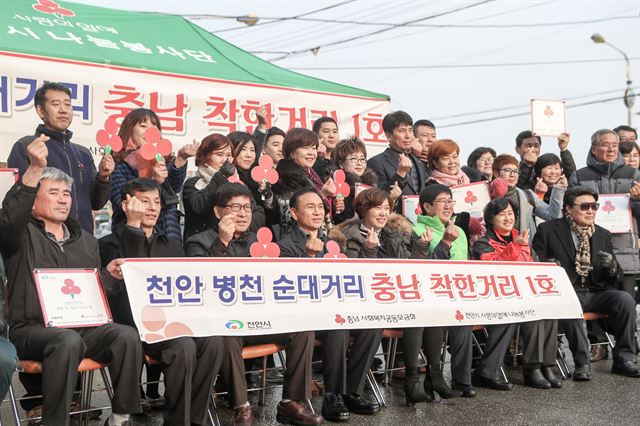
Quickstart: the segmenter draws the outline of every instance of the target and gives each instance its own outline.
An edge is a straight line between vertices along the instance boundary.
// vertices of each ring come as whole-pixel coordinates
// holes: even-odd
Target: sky
[[[393,110],[404,109],[415,119],[429,119],[436,124],[438,137],[454,139],[461,147],[463,161],[476,146],[491,146],[499,153],[514,153],[515,135],[531,127],[530,99],[554,99],[567,101],[567,129],[571,134],[570,149],[579,165],[584,165],[592,133],[601,128],[611,128],[627,123],[627,110],[622,100],[626,82],[626,65],[621,54],[608,45],[592,43],[591,34],[598,33],[631,58],[633,88],[640,93],[640,0],[471,1],[377,0],[279,1],[109,0],[77,0],[73,2],[125,10],[166,13],[184,16],[213,34],[282,67],[312,76],[390,95]],[[544,137],[542,152],[559,152],[554,137]],[[251,14],[259,19],[255,26],[247,26],[234,18]],[[640,126],[640,99],[634,109],[633,128]]]

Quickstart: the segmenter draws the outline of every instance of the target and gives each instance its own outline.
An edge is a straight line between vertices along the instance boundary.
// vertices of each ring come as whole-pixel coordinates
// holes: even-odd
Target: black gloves
[[[220,171],[225,178],[229,178],[231,176],[235,174],[236,170],[233,164],[227,160],[223,164],[219,171]]]
[[[613,276],[617,271],[617,263],[614,258],[613,254],[600,250],[598,250],[595,254],[598,258],[602,267],[609,276]]]

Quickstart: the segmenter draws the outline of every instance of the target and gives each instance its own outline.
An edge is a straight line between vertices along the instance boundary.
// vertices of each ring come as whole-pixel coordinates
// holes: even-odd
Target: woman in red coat
[[[521,234],[515,228],[515,208],[508,198],[496,198],[485,207],[484,218],[488,233],[473,245],[472,256],[476,259],[490,261],[507,261],[530,262],[534,261],[529,242],[528,229]],[[563,384],[554,374],[557,346],[557,320],[538,320],[519,324],[524,348],[523,355],[524,381],[527,386],[543,389],[560,388]],[[488,327],[488,337],[484,354],[473,376],[474,385],[501,390],[511,390],[512,384],[497,378],[501,364],[517,324],[500,324]]]

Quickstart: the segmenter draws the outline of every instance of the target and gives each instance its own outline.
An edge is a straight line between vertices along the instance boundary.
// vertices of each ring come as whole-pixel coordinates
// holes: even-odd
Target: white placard
[[[414,224],[417,222],[417,216],[422,213],[419,207],[419,195],[403,195],[402,198],[402,214],[410,221]]]
[[[532,132],[539,136],[556,136],[566,132],[566,115],[565,102],[560,100],[541,100],[531,99],[531,108]]]
[[[0,168],[0,204],[7,193],[13,185],[17,182],[18,178],[18,169],[12,168]]]
[[[44,320],[45,326],[67,328],[94,327],[112,322],[112,316],[96,269],[34,269],[34,276]]]
[[[454,210],[456,213],[467,212],[473,217],[478,218],[483,218],[483,209],[491,201],[488,182],[483,181],[474,183],[452,187],[450,188],[452,192],[452,197],[455,202]]]
[[[544,263],[419,260],[415,259],[275,258],[140,258],[126,260],[122,268],[133,317],[142,340],[149,343],[184,336],[241,335],[262,335],[313,330],[463,326],[514,323],[544,319],[582,318],[581,306],[564,269],[554,263]]]
[[[613,234],[618,233],[627,233],[632,232],[632,214],[630,204],[630,195],[628,194],[599,194],[598,202],[600,206],[597,212],[595,223],[600,226],[606,229]]]

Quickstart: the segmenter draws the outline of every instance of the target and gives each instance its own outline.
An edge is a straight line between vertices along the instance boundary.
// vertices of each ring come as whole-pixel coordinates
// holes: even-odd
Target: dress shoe
[[[597,344],[592,347],[590,353],[590,360],[591,362],[595,362],[608,359],[608,346],[607,346],[603,344]]]
[[[349,411],[345,405],[341,395],[332,393],[325,393],[322,408],[322,416],[327,420],[334,422],[345,422],[349,420],[350,416]]]
[[[587,365],[576,365],[575,370],[574,368],[573,379],[575,381],[591,381],[591,376],[590,367],[587,363]]]
[[[253,413],[250,405],[246,405],[235,409],[234,426],[250,426],[253,422]]]
[[[350,413],[365,415],[371,415],[376,413],[381,410],[379,404],[365,400],[360,394],[353,393],[342,394],[342,398],[346,407]]]
[[[550,389],[551,385],[549,381],[547,381],[540,368],[536,368],[530,369],[525,368],[523,373],[524,377],[524,381],[525,385],[533,388],[542,389]]]
[[[562,382],[555,374],[554,370],[554,366],[543,366],[542,369],[542,373],[546,379],[550,384],[552,388],[561,388],[562,386]]]
[[[299,401],[280,401],[277,407],[276,419],[279,423],[296,425],[297,426],[313,426],[321,424],[322,420],[322,416],[312,413],[306,406],[306,405]]]
[[[634,378],[640,377],[640,368],[636,364],[631,361],[625,361],[623,362],[614,362],[612,366],[612,373]]]
[[[454,390],[458,390],[462,392],[462,397],[475,397],[477,393],[473,386],[464,384],[461,384],[456,382],[452,382],[452,387]]]
[[[498,379],[490,379],[479,375],[474,373],[472,377],[472,382],[474,386],[479,387],[489,388],[495,390],[505,391],[509,391],[513,389],[513,384],[509,382]]]

